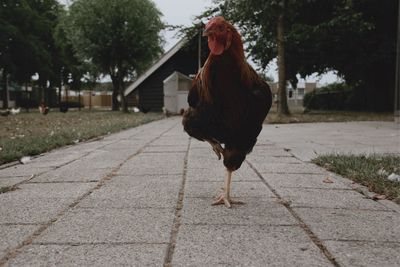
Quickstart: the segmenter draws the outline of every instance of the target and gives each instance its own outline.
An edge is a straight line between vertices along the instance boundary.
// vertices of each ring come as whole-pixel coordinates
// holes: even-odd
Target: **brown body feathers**
[[[208,140],[215,140],[225,145],[224,164],[229,170],[235,170],[239,168],[245,157],[252,149],[261,130],[263,122],[271,106],[272,100],[270,88],[257,74],[246,61],[241,37],[235,28],[221,17],[215,17],[207,24],[204,33],[208,38],[209,47],[211,52],[201,71],[197,75],[188,96],[189,108],[185,113],[183,119],[184,130],[191,136],[203,141]]]

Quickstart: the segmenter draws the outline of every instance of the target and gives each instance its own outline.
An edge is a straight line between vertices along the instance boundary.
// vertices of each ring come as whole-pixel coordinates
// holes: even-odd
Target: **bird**
[[[15,115],[20,113],[21,108],[16,108],[18,109],[12,108],[10,111],[11,115]]]
[[[232,173],[240,168],[247,155],[251,152],[256,142],[264,121],[272,105],[272,94],[269,86],[246,61],[241,36],[234,26],[221,16],[217,16],[208,21],[202,35],[208,38],[208,45],[210,52],[206,61],[193,80],[187,99],[189,106],[184,112],[182,122],[184,130],[192,137],[198,140],[208,142],[219,159],[223,158],[223,163],[227,171],[223,191],[211,205],[225,205],[228,209],[234,204],[240,204],[244,202],[232,200],[230,193]]]
[[[39,112],[44,115],[47,115],[50,110],[48,106],[47,107],[43,101],[42,101],[39,107]]]

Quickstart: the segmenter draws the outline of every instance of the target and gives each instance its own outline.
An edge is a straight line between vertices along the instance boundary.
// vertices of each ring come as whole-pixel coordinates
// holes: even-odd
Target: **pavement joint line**
[[[363,243],[380,244],[396,244],[400,245],[400,241],[392,241],[388,240],[382,241],[369,240],[345,239],[323,239],[323,241],[328,241],[343,242],[347,242],[351,243],[352,242],[359,243]]]
[[[178,234],[181,223],[181,218],[182,214],[183,204],[187,174],[187,170],[188,164],[189,154],[191,143],[192,138],[189,138],[186,153],[184,159],[184,164],[183,169],[182,180],[178,196],[178,198],[175,210],[175,214],[173,223],[171,231],[170,240],[166,252],[163,267],[171,267],[172,265],[173,254],[174,254]]]
[[[151,208],[153,210],[170,210],[175,208],[169,207],[153,207],[147,206],[139,207],[135,206],[117,207],[106,207],[108,208],[102,207],[98,207],[92,206],[94,207],[88,206],[84,206],[86,207],[76,207],[76,209],[87,210],[127,210],[147,210]]]
[[[98,182],[98,180],[92,180],[88,181],[41,181],[35,182],[37,181],[27,182],[23,184],[69,184],[73,183],[72,184],[76,183],[81,184],[88,184]]]
[[[290,174],[307,175],[320,175],[325,174],[321,171],[320,173],[315,172],[311,173],[301,172],[279,172],[267,171],[263,171],[259,173],[262,174]]]
[[[20,222],[22,223],[0,223],[0,226],[36,226],[45,225],[42,223],[24,223]]]
[[[238,180],[230,182],[233,184],[238,183],[253,183],[262,184],[263,182],[259,180],[244,180],[240,181],[242,180],[236,181]],[[191,180],[188,182],[193,183],[221,183],[221,181],[220,180],[216,181],[218,180],[213,181],[201,180]]]
[[[37,229],[29,236],[17,246],[8,250],[6,254],[0,259],[0,266],[2,266],[6,263],[11,259],[15,258],[21,251],[25,246],[32,244],[34,239],[40,235],[61,217],[65,215],[68,211],[76,206],[81,201],[92,193],[96,190],[100,188],[104,185],[106,181],[110,180],[112,177],[116,176],[116,172],[120,169],[122,165],[131,159],[139,154],[150,144],[161,138],[161,136],[171,130],[175,127],[177,123],[170,127],[159,135],[145,144],[138,150],[121,163],[116,167],[108,174],[103,177],[94,188],[91,189],[78,198],[65,209],[61,211],[53,218],[43,224]]]
[[[307,206],[297,205],[299,206],[294,205],[290,205],[290,207],[300,209],[319,209],[330,210],[334,210],[353,211],[363,211],[382,212],[395,213],[397,212],[389,209],[389,208],[382,210],[384,209],[367,209],[347,208],[331,207],[313,206]]]
[[[261,202],[269,202],[267,201],[265,200],[270,198],[272,199],[276,199],[276,197],[271,197],[267,198],[264,196],[251,196],[249,197],[244,197],[247,199],[261,200]],[[185,196],[185,198],[192,199],[205,199],[209,200],[211,198],[208,196]],[[245,203],[241,205],[246,205],[246,203]]]
[[[202,226],[233,226],[246,227],[253,226],[272,227],[301,227],[301,225],[299,224],[269,224],[255,223],[247,224],[223,223],[181,223],[185,225]]]
[[[144,151],[143,154],[155,154],[153,153],[160,154],[169,154],[178,153],[182,154],[186,152],[187,151]]]
[[[32,245],[41,246],[76,246],[95,245],[122,245],[164,245],[169,244],[166,242],[33,242]]]
[[[322,253],[334,266],[338,267],[340,266],[339,264],[329,250],[324,246],[322,242],[310,228],[292,208],[289,202],[282,198],[278,192],[266,181],[262,175],[250,162],[246,160],[246,162],[250,167],[257,175],[263,182],[269,190],[271,190],[274,195],[278,198],[280,204],[282,204],[291,214],[299,223],[300,226],[310,238],[313,243],[319,248]]]
[[[316,189],[317,190],[334,191],[357,191],[351,188],[332,188],[314,187],[305,187],[301,186],[297,187],[289,186],[277,186],[278,188],[287,189],[291,189],[308,190],[312,190]]]
[[[161,175],[159,174],[137,174],[137,175],[135,174],[136,177],[144,177],[151,176],[158,177]],[[170,173],[166,174],[160,174],[163,176],[181,176],[184,174],[182,173]],[[132,176],[129,174],[118,174],[115,176],[120,177]]]

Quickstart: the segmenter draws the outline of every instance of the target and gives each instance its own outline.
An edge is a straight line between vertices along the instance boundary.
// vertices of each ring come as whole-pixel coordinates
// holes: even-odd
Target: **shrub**
[[[303,105],[306,110],[314,109],[315,110],[359,110],[360,107],[356,91],[351,87],[344,83],[335,83],[316,89],[315,91],[305,94],[303,101]]]

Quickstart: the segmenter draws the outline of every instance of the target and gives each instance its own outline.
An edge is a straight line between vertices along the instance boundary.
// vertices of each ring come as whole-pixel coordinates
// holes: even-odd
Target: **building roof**
[[[126,88],[124,93],[126,97],[127,96],[132,92],[143,82],[160,67],[179,51],[184,45],[187,41],[186,38],[184,38],[181,40],[167,52],[157,61],[148,69],[134,82]]]

